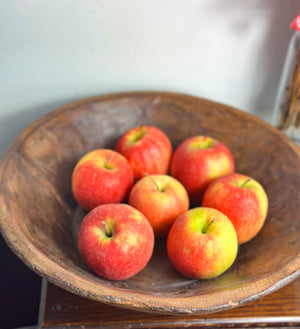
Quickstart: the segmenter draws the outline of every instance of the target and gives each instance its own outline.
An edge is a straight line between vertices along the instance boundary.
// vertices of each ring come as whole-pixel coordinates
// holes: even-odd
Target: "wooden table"
[[[40,327],[49,329],[56,328],[77,328],[81,329],[98,328],[125,328],[129,329],[140,328],[183,328],[187,327],[196,328],[210,327],[221,328],[253,328],[257,327],[271,328],[286,327],[293,328],[300,327],[300,277],[287,286],[254,302],[245,305],[228,311],[203,316],[188,315],[190,316],[177,316],[147,313],[128,310],[110,306],[80,297],[59,288],[46,281],[43,284],[41,303],[40,320]]]

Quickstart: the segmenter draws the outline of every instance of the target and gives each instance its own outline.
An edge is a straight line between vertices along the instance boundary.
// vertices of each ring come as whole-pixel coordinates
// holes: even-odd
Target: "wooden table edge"
[[[187,327],[192,328],[259,328],[300,328],[300,308],[299,311],[299,315],[293,316],[263,316],[254,318],[246,317],[226,317],[226,311],[224,317],[212,318],[214,317],[204,318],[191,316],[187,316],[186,318],[175,316],[168,316],[164,319],[153,320],[153,319],[142,321],[136,320],[128,321],[128,319],[122,322],[120,320],[114,321],[114,320],[96,323],[92,321],[84,323],[78,322],[79,323],[71,322],[59,323],[55,324],[45,321],[45,311],[47,295],[48,281],[43,279],[42,283],[41,296],[39,315],[38,328],[43,329],[65,328],[84,329],[109,329],[114,328],[118,329],[123,328],[129,329],[150,328],[183,328]]]

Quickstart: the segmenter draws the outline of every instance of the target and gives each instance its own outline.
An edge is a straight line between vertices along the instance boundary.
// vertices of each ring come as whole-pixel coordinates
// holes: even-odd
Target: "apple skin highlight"
[[[97,206],[102,204],[113,203],[120,203],[125,202],[132,186],[134,182],[134,178],[132,169],[126,158],[117,152],[109,149],[98,149],[90,152],[85,155],[79,160],[74,169],[72,175],[72,192],[74,197],[80,206],[88,212]]]
[[[217,140],[208,136],[204,136],[200,135],[191,137],[185,140],[175,149],[171,162],[171,175],[180,181],[185,187],[189,195],[191,205],[200,207],[203,194],[210,182],[219,177],[234,172],[235,166],[233,157],[229,149],[224,144]]]
[[[260,183],[246,175],[234,173],[219,178],[211,183],[205,192],[202,203],[202,206],[207,207],[211,207],[219,210],[225,214],[230,219],[234,226],[237,233],[239,245],[247,242],[254,238],[261,230],[265,222],[268,210],[268,200],[266,192]]]
[[[133,128],[122,135],[117,142],[116,146],[116,150],[124,156],[129,162],[133,170],[136,181],[141,178],[146,174],[167,174],[169,170],[170,162],[172,154],[172,146],[171,142],[165,133],[157,127],[151,126],[142,126]]]
[[[225,272],[235,261],[238,251],[238,244],[235,230],[231,222],[224,214],[217,210],[211,208],[201,207],[190,209],[190,210],[178,217],[171,227],[167,240],[167,251],[171,262],[178,272],[187,277],[198,279],[206,279],[216,277]]]
[[[151,226],[145,216],[135,209],[125,204],[109,204],[96,207],[85,216],[81,225],[78,236],[78,246],[82,257],[90,269],[98,275],[109,280],[125,280],[135,275],[139,272],[146,266],[152,255],[154,246],[154,234]],[[111,234],[105,233],[108,226]]]

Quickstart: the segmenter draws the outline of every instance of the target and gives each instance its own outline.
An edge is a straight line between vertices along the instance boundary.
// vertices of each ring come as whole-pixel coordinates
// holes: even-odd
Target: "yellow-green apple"
[[[179,216],[172,225],[167,238],[167,252],[171,262],[177,271],[187,277],[198,279],[206,279],[216,277],[220,275],[230,268],[237,256],[238,248],[237,236],[234,228],[230,220],[221,212],[212,208],[200,207],[196,207]]]
[[[140,125],[142,126],[130,129],[119,138],[116,145],[116,150],[124,156],[126,157],[132,167],[136,180],[140,179],[146,174],[167,174],[169,169],[170,161],[172,154],[172,145],[167,135],[160,129],[154,126]]]
[[[102,204],[123,202],[126,200],[134,182],[134,178],[132,169],[126,158],[114,150],[106,149],[98,149],[89,152],[82,157],[77,163],[73,170],[72,177],[72,192],[75,199],[80,206],[87,211],[89,211],[97,206]]]
[[[189,209],[189,200],[187,192],[181,183],[174,178],[168,175],[147,175],[135,183],[129,195],[129,199],[128,203],[143,213],[149,221],[154,231],[156,237],[166,236],[172,224],[177,217]]]
[[[191,205],[196,206],[200,206],[202,197],[205,190],[209,183],[219,177],[234,172],[235,168],[234,160],[231,151],[221,142],[209,136],[198,135],[185,139],[175,150],[171,162],[171,175],[180,181],[185,187],[189,195]]]
[[[202,206],[208,207],[212,207],[221,211],[231,220],[236,230],[239,244],[246,243],[256,236],[263,226],[268,212],[268,198],[264,189],[260,183],[254,179],[246,175],[237,173],[234,173],[221,177],[210,184],[205,192],[202,202]]]
[[[152,255],[154,246],[154,234],[150,224],[143,214],[136,209],[126,204],[106,204],[97,207],[90,211],[84,218],[81,224],[78,236],[78,245],[81,256],[89,268],[98,275],[109,280],[125,280],[135,275],[139,272],[146,266]]]

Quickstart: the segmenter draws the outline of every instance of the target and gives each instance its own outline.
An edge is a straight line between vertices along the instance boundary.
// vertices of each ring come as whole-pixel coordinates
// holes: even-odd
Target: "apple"
[[[198,135],[186,139],[176,148],[171,161],[171,175],[180,181],[186,189],[189,195],[191,205],[196,206],[200,206],[202,197],[205,190],[209,183],[219,177],[234,172],[235,168],[234,160],[231,151],[221,142],[209,136]]]
[[[129,204],[142,212],[149,221],[154,231],[156,237],[166,236],[172,224],[177,217],[189,209],[189,200],[187,192],[181,183],[174,178],[168,175],[147,175],[136,182],[129,195]]]
[[[126,158],[114,150],[106,149],[97,149],[85,154],[77,163],[73,170],[71,181],[73,195],[78,204],[88,212],[97,206],[103,204],[124,202],[127,198],[130,191],[134,183],[134,178],[132,169]]]
[[[116,144],[116,150],[124,156],[129,162],[133,170],[136,181],[141,178],[146,174],[167,174],[169,170],[170,162],[172,154],[172,145],[167,135],[163,131],[158,128],[153,126],[141,125],[142,126],[130,129],[119,138]]]
[[[212,208],[200,207],[196,207],[179,216],[172,225],[167,238],[167,250],[168,256],[175,269],[180,273],[187,277],[197,279],[205,279],[217,277],[229,269],[234,262],[238,252],[238,244],[236,232],[230,220],[221,212]]]
[[[126,204],[105,204],[97,207],[90,211],[84,218],[81,224],[78,236],[78,245],[81,256],[89,268],[98,275],[106,279],[113,280],[125,280],[135,275],[139,272],[146,266],[152,255],[154,246],[154,234],[150,224],[143,214],[136,209]]]
[[[254,179],[246,175],[237,173],[233,173],[222,177],[212,182],[208,187],[203,197],[202,206],[208,207],[212,207],[221,211],[231,220],[236,230],[239,244],[242,244],[247,242],[254,238],[263,227],[268,211],[268,198],[264,189],[260,183]]]

